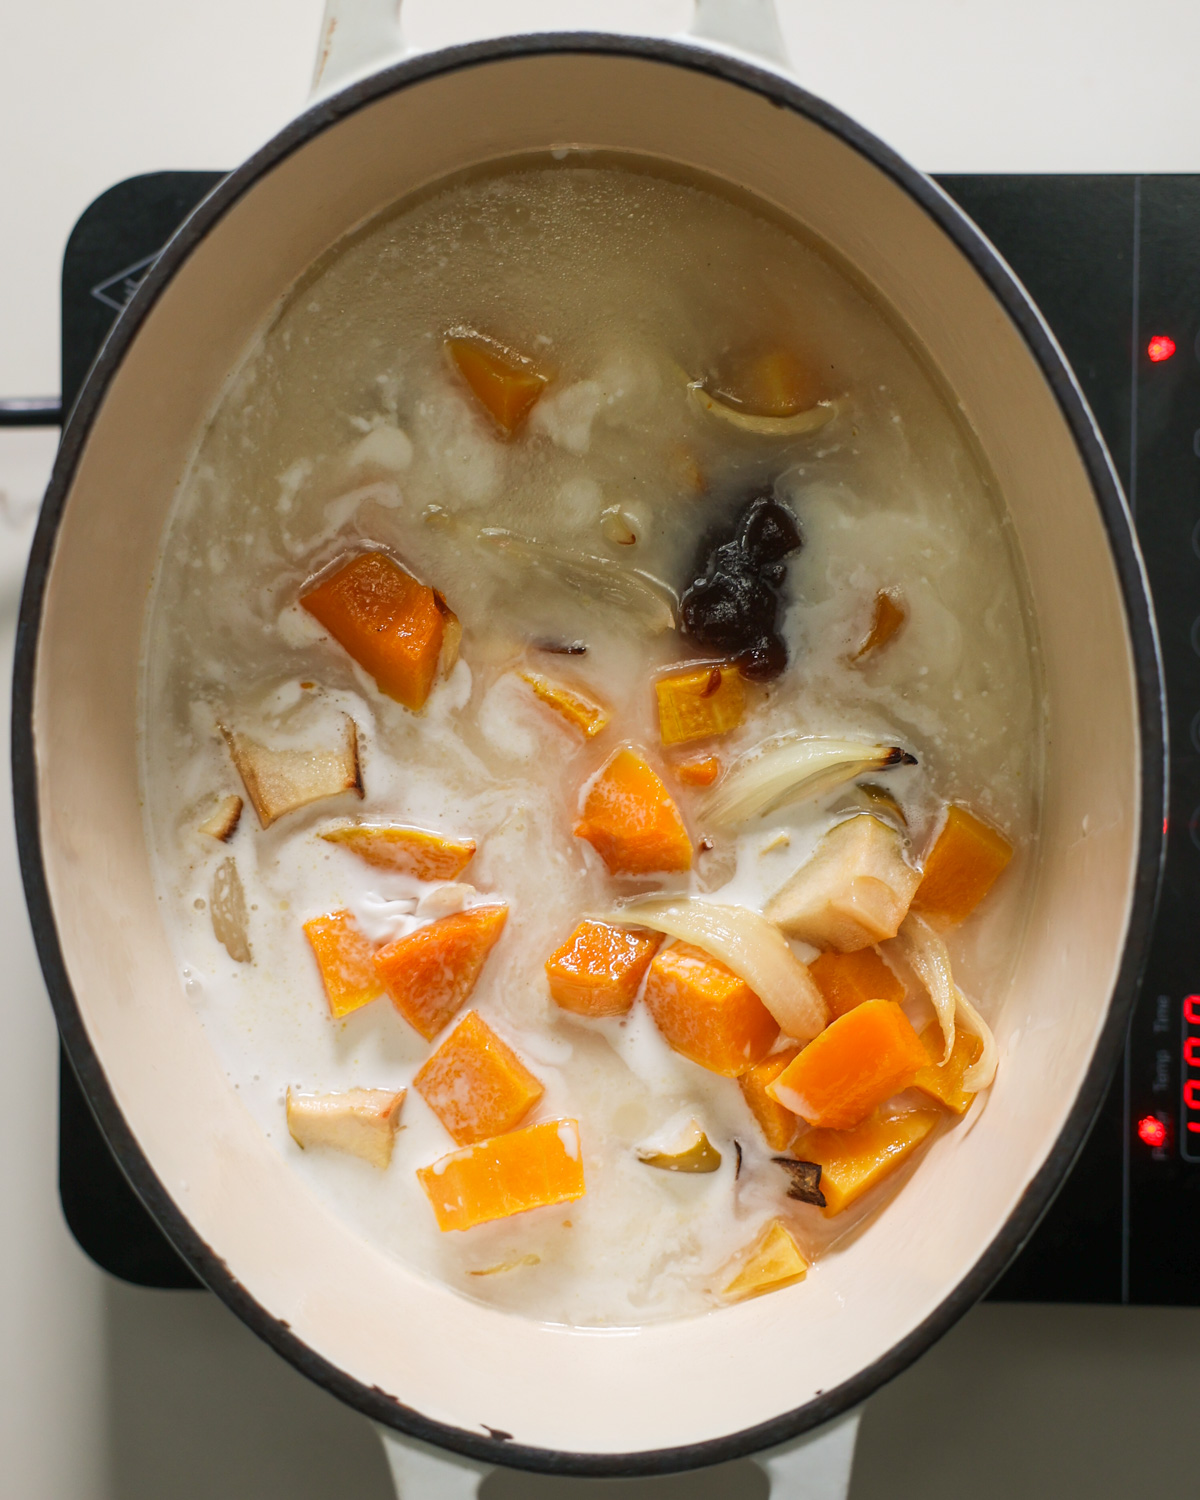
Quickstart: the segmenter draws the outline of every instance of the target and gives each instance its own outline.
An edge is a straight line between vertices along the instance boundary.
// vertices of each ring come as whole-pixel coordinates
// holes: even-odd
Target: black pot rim
[[[397,63],[310,107],[211,192],[177,231],[123,313],[95,361],[68,420],[33,542],[18,618],[12,706],[14,805],[23,882],[38,953],[66,1050],[108,1144],[139,1197],[189,1266],[245,1323],[302,1373],[372,1419],[412,1437],[478,1461],[555,1474],[600,1477],[662,1474],[736,1459],[778,1446],[853,1409],[922,1354],[989,1289],[1034,1231],[1084,1144],[1103,1099],[1126,1035],[1148,942],[1161,874],[1166,786],[1165,698],[1156,629],[1140,552],[1116,475],[1087,405],[1053,337],[1014,276],[984,237],[940,188],[855,122],[778,74],[734,56],[682,42],[582,33],[513,37],[452,48]],[[119,1109],[85,1028],[60,949],[42,856],[33,717],[38,634],[55,539],[78,461],[108,385],[145,318],[179,265],[223,214],[264,175],[317,134],[386,94],[440,75],[514,58],[569,53],[633,57],[713,76],[799,114],[843,140],[898,184],[966,255],[1021,334],[1058,401],[1095,491],[1120,583],[1137,681],[1142,780],[1139,843],[1125,946],[1108,1013],[1082,1087],[1049,1156],[984,1254],[925,1320],[871,1365],[795,1410],[735,1433],[688,1445],[622,1454],[568,1452],[522,1445],[482,1425],[479,1433],[434,1421],[323,1359],[255,1299],[180,1212],[155,1173]]]

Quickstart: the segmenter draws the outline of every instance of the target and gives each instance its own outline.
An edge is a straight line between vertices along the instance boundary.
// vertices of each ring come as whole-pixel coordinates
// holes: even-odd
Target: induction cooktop
[[[1200,176],[995,176],[949,176],[939,180],[999,249],[1038,303],[1072,365],[1109,446],[1136,519],[1157,609],[1168,685],[1172,757],[1166,877],[1149,959],[1124,1056],[1098,1120],[1061,1194],[990,1296],[1003,1300],[1200,1305]],[[166,172],[137,177],[108,190],[85,211],[69,239],[62,274],[62,404],[68,411],[107,332],[173,229],[223,174]],[[61,1069],[59,1183],[64,1215],[80,1245],[107,1271],[140,1285],[180,1288],[199,1286],[134,1194],[102,1139],[64,1053]]]

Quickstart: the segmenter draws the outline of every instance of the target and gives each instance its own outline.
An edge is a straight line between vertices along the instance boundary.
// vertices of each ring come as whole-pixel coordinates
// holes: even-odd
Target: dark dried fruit
[[[781,675],[787,666],[787,653],[785,643],[777,636],[773,635],[765,638],[750,650],[739,654],[736,660],[739,669],[745,678],[756,681],[769,681]]]
[[[710,541],[697,563],[697,575],[681,597],[680,619],[683,632],[705,648],[732,656],[744,675],[755,680],[769,680],[780,675],[787,666],[786,646],[775,630],[779,602],[776,592],[786,577],[785,558],[803,544],[793,513],[768,494],[759,494],[748,501],[731,530]]]
[[[778,1156],[772,1158],[773,1162],[781,1166],[789,1173],[791,1180],[787,1192],[789,1198],[823,1208],[826,1206],[826,1197],[820,1190],[821,1166],[817,1163],[802,1161],[787,1157]]]

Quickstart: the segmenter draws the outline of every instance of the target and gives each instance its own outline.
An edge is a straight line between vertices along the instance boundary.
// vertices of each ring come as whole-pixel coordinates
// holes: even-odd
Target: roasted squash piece
[[[768,903],[764,914],[787,935],[844,953],[855,951],[896,935],[922,876],[904,858],[902,839],[896,830],[871,815],[858,815],[836,825],[819,843],[813,856]]]
[[[763,1058],[779,1035],[779,1025],[747,984],[727,967],[697,947],[678,942],[657,954],[650,966],[644,994],[645,1003],[659,1030],[674,1049],[702,1066],[725,1076],[738,1077]]]
[[[575,1200],[586,1192],[577,1121],[562,1118],[515,1130],[448,1154],[417,1173],[442,1231],[465,1230],[475,1225],[533,1209]]]
[[[809,973],[824,997],[835,1019],[868,1000],[879,999],[900,1002],[905,998],[905,986],[872,946],[845,954],[829,951],[822,953],[809,966]]]
[[[768,1092],[768,1087],[798,1055],[801,1049],[796,1045],[768,1056],[740,1076],[738,1081],[744,1097],[768,1144],[775,1151],[783,1152],[789,1148],[800,1126],[797,1116],[774,1099]]]
[[[830,1217],[839,1213],[896,1169],[932,1130],[938,1119],[936,1110],[919,1110],[886,1119],[870,1119],[848,1131],[817,1129],[805,1136],[798,1146],[804,1157],[821,1166],[820,1188],[826,1199],[825,1216]]]
[[[344,1092],[319,1095],[294,1093],[289,1087],[286,1098],[286,1116],[290,1134],[303,1150],[313,1146],[331,1148],[358,1156],[379,1168],[386,1168],[390,1161],[401,1109],[407,1090],[352,1089]]]
[[[766,1090],[775,1100],[812,1125],[842,1130],[855,1127],[890,1097],[911,1085],[920,1069],[928,1065],[928,1053],[899,1005],[888,1000],[869,1000],[841,1016],[810,1042]]]
[[[377,950],[374,961],[379,978],[400,1015],[425,1039],[431,1041],[470,997],[490,951],[501,935],[508,913],[504,905],[488,905],[445,916]]]
[[[894,638],[907,619],[907,610],[899,597],[890,591],[880,589],[875,596],[872,626],[866,638],[850,660],[856,663],[880,650]]]
[[[415,711],[425,704],[436,678],[449,611],[432,588],[421,583],[383,552],[375,550],[360,553],[328,575],[301,596],[300,603],[375,681],[381,693]]]
[[[737,1302],[797,1283],[806,1276],[810,1264],[781,1220],[775,1219],[769,1222],[745,1256],[738,1271],[722,1290],[721,1295],[727,1302]]]
[[[374,964],[374,946],[358,927],[349,911],[344,909],[306,921],[303,927],[319,967],[332,1017],[339,1018],[377,999],[383,992],[383,986]]]
[[[372,866],[427,881],[456,880],[475,854],[476,843],[469,839],[451,839],[436,833],[404,826],[352,824],[322,832],[321,838],[345,847]]]
[[[720,775],[721,767],[721,760],[715,755],[691,756],[674,764],[674,775],[684,785],[696,787],[707,787],[712,785]]]
[[[621,748],[610,758],[592,783],[585,797],[581,820],[573,832],[591,843],[612,874],[640,874],[691,869],[693,847],[676,805],[661,778],[635,749]]]
[[[445,346],[450,358],[465,382],[504,438],[510,438],[522,424],[549,382],[528,359],[481,335],[471,334],[446,339]]]
[[[530,687],[538,699],[545,704],[589,740],[602,731],[611,720],[611,714],[604,707],[577,688],[570,688],[537,673],[523,671],[518,674]]]
[[[514,1052],[474,1011],[468,1013],[420,1068],[412,1084],[460,1147],[514,1129],[544,1094],[543,1086]]]
[[[1003,834],[958,805],[948,807],[945,824],[925,861],[923,874],[912,903],[915,909],[944,922],[957,923],[965,919],[984,898],[1012,858],[1013,847]]]
[[[965,1114],[975,1097],[974,1093],[964,1091],[962,1086],[964,1073],[979,1057],[983,1049],[983,1040],[960,1027],[956,1027],[955,1040],[949,1058],[943,1065],[940,1060],[944,1049],[941,1028],[935,1022],[922,1033],[921,1039],[929,1055],[930,1062],[916,1073],[913,1085],[957,1115]]]
[[[725,733],[737,727],[744,717],[746,704],[744,681],[735,665],[703,665],[673,672],[658,678],[655,685],[661,741],[665,747]]]
[[[260,744],[248,735],[219,727],[263,829],[286,814],[321,800],[350,791],[364,796],[358,749],[357,727],[353,719],[344,714],[341,747],[304,749],[275,749]]]
[[[644,974],[663,940],[661,933],[585,919],[544,964],[552,998],[560,1008],[581,1015],[594,1017],[624,1014],[631,1008]]]

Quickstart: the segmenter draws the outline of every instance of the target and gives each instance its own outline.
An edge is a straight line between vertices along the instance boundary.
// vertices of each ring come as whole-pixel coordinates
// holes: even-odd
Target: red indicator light
[[[1165,1144],[1167,1136],[1167,1128],[1163,1121],[1155,1116],[1147,1115],[1139,1120],[1137,1126],[1137,1132],[1141,1141],[1148,1146],[1155,1148],[1160,1148]]]
[[[1176,352],[1176,342],[1168,335],[1161,334],[1152,336],[1147,346],[1147,352],[1149,359],[1153,362],[1160,362],[1170,359]]]

